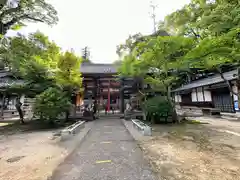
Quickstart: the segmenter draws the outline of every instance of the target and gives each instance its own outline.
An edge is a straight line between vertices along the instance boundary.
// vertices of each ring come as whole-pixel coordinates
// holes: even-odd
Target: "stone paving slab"
[[[143,155],[141,151],[136,142],[122,123],[121,119],[106,119],[102,120],[97,120],[85,139],[72,155],[67,158],[65,162],[60,165],[53,175],[52,180],[125,180],[154,180],[156,179],[147,162],[143,159]]]

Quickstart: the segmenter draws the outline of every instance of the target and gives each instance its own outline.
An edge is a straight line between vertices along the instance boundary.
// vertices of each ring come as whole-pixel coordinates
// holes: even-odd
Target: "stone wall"
[[[176,105],[176,110],[178,115],[191,116],[195,117],[196,115],[196,117],[199,116],[203,116],[203,114],[201,108],[193,106],[184,106]]]

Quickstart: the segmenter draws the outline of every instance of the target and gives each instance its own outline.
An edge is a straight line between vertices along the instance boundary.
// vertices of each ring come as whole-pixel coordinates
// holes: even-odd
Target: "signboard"
[[[235,101],[234,103],[234,107],[237,112],[239,110],[238,101]]]

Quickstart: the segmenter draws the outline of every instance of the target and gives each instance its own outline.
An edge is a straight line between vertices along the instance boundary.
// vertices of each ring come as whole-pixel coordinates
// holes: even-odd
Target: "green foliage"
[[[57,13],[57,12],[54,7],[45,0],[25,0],[11,1],[11,2],[4,0],[0,6],[0,34],[5,35],[10,28],[14,29],[18,29],[22,26],[27,22],[40,22],[45,23],[51,25],[56,24],[58,20]]]
[[[162,96],[158,96],[151,98],[146,101],[143,105],[143,107],[144,111],[148,113],[149,114],[155,114],[159,116],[170,115],[171,115],[172,111],[172,107],[170,102],[168,101],[166,97]]]
[[[193,0],[188,4],[183,7],[183,8],[172,13],[165,18],[165,26],[170,30],[174,32],[179,35],[184,35],[191,36],[202,39],[206,37],[213,36],[218,36],[228,32],[234,28],[239,27],[240,19],[239,13],[240,11],[240,4],[238,0],[230,0],[232,1],[224,0],[215,1],[207,0]]]
[[[116,53],[120,56],[124,56],[126,52],[131,52],[135,47],[140,40],[143,36],[139,33],[138,34],[132,35],[129,36],[127,40],[126,40],[124,44],[121,44],[118,46],[117,47]]]
[[[81,60],[72,52],[61,53],[60,48],[54,42],[50,41],[48,37],[42,33],[38,31],[30,34],[26,37],[20,34],[17,36],[9,39],[9,43],[5,46],[0,48],[1,53],[0,56],[4,65],[10,68],[11,72],[13,72],[16,77],[23,79],[25,83],[25,87],[22,87],[24,90],[33,92],[30,94],[38,94],[44,91],[49,87],[55,87],[68,88],[69,95],[74,89],[79,90],[81,86],[81,75],[79,71]]]
[[[57,119],[59,116],[63,114],[63,112],[68,111],[71,106],[71,104],[70,99],[66,97],[64,93],[59,89],[50,87],[51,88],[49,88],[43,92],[41,94],[37,95],[34,109],[35,114],[52,123],[54,123]]]
[[[57,61],[60,53],[60,48],[53,42],[49,40],[47,36],[46,36],[42,33],[37,31],[37,32],[29,34],[28,37],[26,37],[20,34],[18,36],[10,38],[8,43],[5,47],[1,47],[0,50],[2,52],[0,55],[1,59],[4,61],[5,65],[9,67],[14,72],[22,74],[26,74],[25,70],[29,70],[28,69],[29,62],[34,62],[46,67],[47,68],[56,68]]]
[[[42,92],[49,87],[56,86],[54,80],[52,76],[54,71],[55,71],[60,54],[60,48],[53,42],[49,40],[47,36],[40,32],[30,33],[27,37],[19,34],[18,36],[10,38],[8,43],[0,48],[1,53],[0,56],[5,67],[8,67],[15,76],[24,80],[26,86],[21,88],[27,91],[31,90],[33,94],[37,94]]]
[[[239,64],[240,50],[240,46],[239,37],[240,29],[238,28],[230,31],[220,36],[205,38],[197,44],[199,45],[193,49],[186,55],[185,60],[192,68],[197,68],[201,70],[207,70],[218,71],[223,65],[232,64]]]
[[[89,46],[88,48],[87,46],[83,48],[82,51],[82,62],[86,62],[91,63],[90,58],[90,53]]]
[[[73,52],[66,52],[60,56],[57,64],[58,70],[57,68],[56,75],[56,80],[57,84],[63,87],[69,88],[72,89],[80,90],[82,82],[82,80],[80,70],[81,58],[76,56]]]
[[[181,70],[183,66],[186,66],[185,61],[185,56],[195,45],[195,41],[191,38],[181,37],[177,36],[173,37],[169,36],[156,36],[158,37],[149,38],[149,40],[144,42],[139,43],[132,52],[125,56],[121,66],[119,70],[120,75],[125,76],[140,76],[145,77],[146,82],[152,85],[152,88],[166,92],[168,91],[168,87],[173,85],[178,81],[177,72]],[[141,51],[141,54],[138,54],[139,50]]]
[[[161,96],[158,96],[151,98],[146,101],[143,105],[143,109],[147,117],[147,120],[152,121],[152,123],[161,123],[162,121],[167,122],[169,116],[172,116],[173,110],[173,108],[170,101],[167,100],[167,97]]]
[[[208,72],[215,72],[219,73],[221,77],[228,85],[229,90],[234,94],[230,83],[224,78],[223,73],[226,67],[234,66],[239,69],[240,57],[240,18],[239,14],[240,10],[240,2],[237,0],[218,0],[214,1],[210,0],[191,0],[191,2],[179,10],[172,13],[165,18],[164,22],[160,22],[159,26],[159,30],[166,30],[175,36],[169,36],[162,34],[153,34],[150,36],[131,36],[127,39],[125,44],[118,47],[118,51],[121,56],[123,61],[119,70],[119,74],[123,76],[137,76],[144,77],[145,81],[150,85],[154,91],[161,91],[167,98],[174,108],[174,103],[171,97],[171,90],[181,85],[185,80],[187,76],[197,73]]]

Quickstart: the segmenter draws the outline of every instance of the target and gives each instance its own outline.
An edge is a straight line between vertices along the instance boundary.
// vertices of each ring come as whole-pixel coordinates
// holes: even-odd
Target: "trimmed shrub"
[[[60,90],[59,89],[50,87],[51,88],[49,88],[40,94],[36,96],[36,100],[34,108],[34,113],[39,116],[40,116],[41,119],[49,121],[51,123],[55,123],[58,117],[62,115],[68,110],[70,109],[71,105],[70,99],[66,97],[64,93]]]
[[[171,104],[167,99],[165,96],[158,96],[151,98],[146,101],[143,105],[143,108],[146,114],[147,120],[153,122],[151,123],[155,123],[168,122],[169,116],[172,116],[172,109],[173,111]]]

